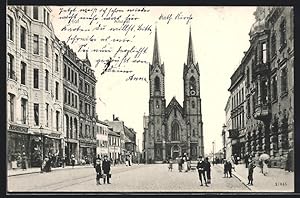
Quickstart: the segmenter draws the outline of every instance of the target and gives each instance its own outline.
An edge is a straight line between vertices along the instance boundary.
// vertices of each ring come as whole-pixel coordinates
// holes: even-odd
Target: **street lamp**
[[[214,150],[215,141],[212,142],[213,148],[213,166],[215,163]]]
[[[222,132],[223,140],[223,147],[224,159],[226,159],[226,130],[225,130],[227,126],[224,124],[222,128],[223,128]]]

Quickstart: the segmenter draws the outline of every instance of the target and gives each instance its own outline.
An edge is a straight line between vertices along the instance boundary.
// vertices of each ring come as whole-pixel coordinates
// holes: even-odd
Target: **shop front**
[[[8,150],[7,154],[8,162],[8,169],[15,168],[20,168],[21,164],[21,160],[24,155],[27,159],[26,161],[27,167],[30,167],[30,156],[30,134],[28,134],[28,128],[26,127],[10,124],[8,129],[7,146]]]
[[[96,157],[96,147],[97,149],[96,141],[92,142],[94,141],[88,141],[80,140],[79,145],[79,159],[82,160],[88,160],[88,162],[93,162],[94,157]]]

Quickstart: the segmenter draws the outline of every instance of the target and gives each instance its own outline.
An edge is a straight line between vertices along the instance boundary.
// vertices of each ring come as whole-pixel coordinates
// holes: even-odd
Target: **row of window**
[[[20,47],[25,50],[27,49],[27,47],[28,37],[26,28],[22,26],[20,26]],[[7,33],[7,38],[12,41],[14,40],[14,22],[12,18],[13,17],[8,16]],[[33,54],[38,55],[40,54],[40,36],[36,34],[33,34]],[[44,40],[45,57],[49,58],[49,39],[46,37],[44,37],[45,41]],[[58,67],[57,65],[56,69]],[[56,56],[58,56],[57,54]]]
[[[65,115],[65,125],[66,137],[69,138],[73,139],[73,138],[77,139],[78,127],[78,123],[76,118],[69,117],[68,115]]]
[[[50,22],[49,13],[44,7],[43,12],[43,23],[49,27]],[[40,6],[33,6],[32,9],[32,18],[36,20],[39,20],[39,12],[41,8],[38,7]],[[29,16],[28,14],[29,14],[30,7],[28,6],[21,6],[21,10],[23,10],[24,14],[25,14]]]
[[[95,117],[95,112],[96,114],[95,107],[96,106],[92,106],[92,107],[91,109],[91,104],[90,104],[86,102],[85,105],[84,112],[83,109],[83,102],[84,101],[80,100],[79,105],[79,109],[81,113],[84,113],[91,116]]]
[[[85,86],[83,90],[83,79],[80,78],[79,83],[79,90],[82,91],[83,91],[87,94],[93,97],[95,97],[95,87],[91,86],[91,91],[90,88],[90,84],[87,82],[85,82]]]
[[[97,127],[97,134],[107,135],[108,133],[105,129],[104,127],[98,126]]]
[[[98,140],[97,138],[97,147],[103,147],[107,148],[108,146],[108,141],[104,140]]]
[[[235,129],[241,129],[245,127],[245,124],[244,113],[240,113],[242,114],[239,114],[236,116],[232,118],[232,127]]]
[[[116,147],[120,146],[120,138],[118,137],[113,136],[109,136],[109,146],[118,146]]]
[[[231,99],[232,109],[236,108],[238,106],[243,103],[244,99],[244,88],[241,88],[238,92],[233,95]]]
[[[71,68],[66,65],[64,65],[64,78],[68,80],[68,81],[72,83],[76,86],[78,86],[77,79],[78,79],[77,76],[77,72],[75,71]]]
[[[80,127],[79,132],[80,130],[79,137],[84,138],[91,138],[95,139],[96,137],[95,131],[95,127],[93,125],[92,127],[88,124],[84,124],[86,125],[83,127],[83,123],[80,123]],[[83,128],[85,129],[83,132]],[[92,129],[92,132],[91,130]]]
[[[65,88],[64,89],[64,104],[67,104],[75,108],[79,107],[77,106],[78,104],[78,96],[74,93],[70,91]]]
[[[16,121],[15,120],[15,111],[16,107],[15,102],[16,98],[14,94],[9,93],[9,109],[8,111],[10,115],[9,116],[9,120],[12,122]],[[28,111],[27,113],[28,107],[28,100],[23,98],[21,98],[21,123],[24,124],[28,124]],[[40,104],[36,103],[33,104],[34,120],[34,124],[35,126],[39,126],[40,122],[40,114],[39,116],[40,108]],[[45,103],[45,126],[48,127],[49,127],[49,104],[47,103]],[[59,131],[60,129],[60,123],[59,125],[60,119],[60,112],[58,111],[56,111],[56,130]],[[51,108],[51,122],[52,120],[53,114],[53,110]]]

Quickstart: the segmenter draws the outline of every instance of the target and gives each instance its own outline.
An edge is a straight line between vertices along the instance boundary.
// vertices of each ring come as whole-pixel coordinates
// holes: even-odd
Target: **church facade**
[[[165,94],[165,75],[164,64],[161,62],[158,45],[157,30],[155,30],[155,34],[152,64],[149,65],[149,83],[150,87],[149,92],[150,96],[149,103],[149,116],[147,116],[147,122],[145,128],[147,128],[144,133],[144,157],[147,163],[157,162],[161,162],[170,158],[174,159],[186,153],[192,160],[196,160],[199,155],[204,155],[203,134],[203,126],[201,110],[200,85],[200,76],[199,65],[195,62],[191,32],[189,32],[189,41],[188,46],[187,61],[183,66],[184,100],[182,105],[173,97],[168,105],[166,105]]]

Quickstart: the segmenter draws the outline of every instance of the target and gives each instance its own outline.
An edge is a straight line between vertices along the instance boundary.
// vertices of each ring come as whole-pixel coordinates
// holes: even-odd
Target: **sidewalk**
[[[42,172],[41,171],[40,167],[37,167],[33,168],[29,168],[25,170],[20,169],[12,170],[13,169],[7,170],[7,177],[22,175],[38,173]],[[94,168],[93,165],[78,165],[74,166],[74,169],[87,168]],[[63,170],[72,169],[72,166],[65,166],[64,168],[60,167],[55,168],[51,168],[51,171]],[[124,166],[125,168],[125,164],[117,164],[114,166],[115,165],[111,165],[112,169],[114,167],[119,167]]]
[[[33,168],[29,168],[25,170],[20,169],[12,170],[13,169],[7,170],[7,175],[8,177],[13,176],[23,175],[28,174],[39,173],[41,172],[41,168],[39,167],[35,167]],[[60,167],[55,168],[51,168],[51,171],[61,170],[72,169],[72,166],[65,166],[64,168]],[[74,168],[78,169],[79,168],[93,168],[93,166],[84,166],[76,165],[78,166],[74,166]]]
[[[232,170],[233,175],[236,177],[252,191],[257,192],[294,192],[294,172],[288,172],[283,169],[275,168],[269,168],[269,174],[265,176],[261,173],[260,174],[261,169],[257,166],[254,170],[253,177],[254,178],[253,182],[253,186],[248,186],[248,170],[249,169],[245,168],[245,164],[238,164],[240,165],[235,165],[235,170],[236,171]],[[223,170],[223,165],[218,164],[222,167]]]

